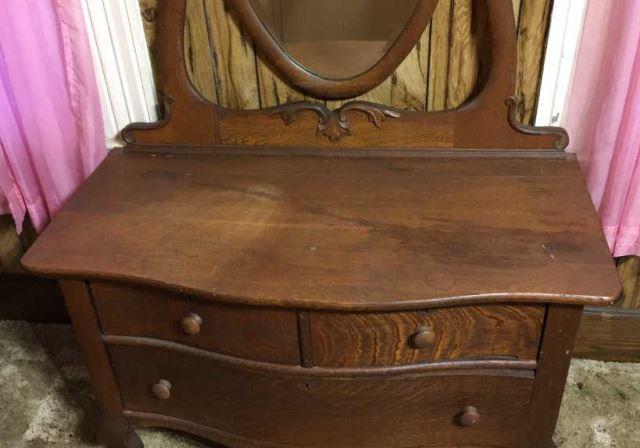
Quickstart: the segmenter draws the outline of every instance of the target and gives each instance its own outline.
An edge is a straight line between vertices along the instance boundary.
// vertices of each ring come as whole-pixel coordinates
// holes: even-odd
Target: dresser
[[[160,123],[132,125],[122,132],[128,146],[112,152],[37,240],[22,261],[31,272],[59,279],[79,343],[89,369],[99,409],[97,440],[111,448],[142,448],[135,428],[152,427],[182,431],[229,448],[405,448],[464,447],[550,448],[583,306],[612,304],[621,289],[575,157],[562,151],[568,139],[563,129],[526,127],[515,120],[513,14],[510,1],[475,1],[479,54],[493,69],[479,74],[478,95],[459,110],[435,113],[401,111],[382,105],[352,100],[333,110],[323,101],[298,102],[260,111],[227,110],[201,100],[188,83],[181,40],[185,1],[160,1],[160,31],[157,54],[165,115]],[[404,25],[380,61],[367,71],[347,79],[330,79],[302,69],[266,24],[266,2],[235,0],[229,4],[263,56],[289,81],[314,98],[350,98],[375,86],[402,60],[428,22],[436,2],[416,0]]]

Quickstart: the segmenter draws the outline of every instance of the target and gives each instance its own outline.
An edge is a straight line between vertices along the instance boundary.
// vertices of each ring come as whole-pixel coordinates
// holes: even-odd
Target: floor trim
[[[574,357],[608,361],[633,362],[640,362],[640,309],[619,308],[615,307],[606,308],[588,307],[584,311],[574,350]]]

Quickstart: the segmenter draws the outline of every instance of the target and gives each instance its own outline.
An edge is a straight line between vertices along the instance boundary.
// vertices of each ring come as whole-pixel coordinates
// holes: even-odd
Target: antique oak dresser
[[[92,378],[99,407],[98,440],[111,448],[142,447],[135,428],[158,427],[183,431],[231,448],[362,448],[491,447],[550,448],[582,306],[610,304],[621,289],[574,155],[564,153],[569,138],[562,129],[527,127],[516,120],[514,16],[510,0],[475,0],[473,29],[480,63],[473,97],[456,110],[431,113],[400,110],[384,105],[351,100],[386,79],[414,46],[433,13],[437,0],[349,0],[339,12],[314,0],[229,0],[229,6],[262,57],[287,81],[310,99],[263,110],[230,110],[211,104],[194,92],[187,75],[182,40],[186,0],[160,1],[157,54],[163,120],[150,124],[132,124],[122,132],[126,148],[113,151],[66,205],[25,256],[23,264],[35,273],[59,279]]]

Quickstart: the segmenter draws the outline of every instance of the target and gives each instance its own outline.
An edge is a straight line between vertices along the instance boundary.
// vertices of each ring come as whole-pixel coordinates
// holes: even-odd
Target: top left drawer
[[[237,306],[208,301],[192,299],[184,295],[153,289],[125,286],[100,282],[93,282],[91,288],[103,333],[111,335],[143,337],[171,341],[235,357],[267,362],[298,365],[300,361],[297,328],[297,318],[295,310]]]

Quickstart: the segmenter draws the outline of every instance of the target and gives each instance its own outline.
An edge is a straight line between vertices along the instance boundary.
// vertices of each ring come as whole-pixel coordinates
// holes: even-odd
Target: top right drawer
[[[546,307],[545,305],[492,304],[488,305],[450,307],[426,310],[391,312],[311,312],[309,316],[313,361],[316,366],[335,367],[361,367],[401,365],[422,362],[463,359],[503,359],[536,360],[539,349]]]

